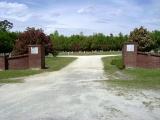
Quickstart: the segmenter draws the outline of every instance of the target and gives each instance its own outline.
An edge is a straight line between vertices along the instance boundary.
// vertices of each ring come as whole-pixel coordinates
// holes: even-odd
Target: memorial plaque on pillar
[[[31,54],[38,54],[38,47],[31,47]]]
[[[127,46],[127,52],[134,52],[135,50],[134,49],[134,45],[130,45],[132,44],[128,45]]]

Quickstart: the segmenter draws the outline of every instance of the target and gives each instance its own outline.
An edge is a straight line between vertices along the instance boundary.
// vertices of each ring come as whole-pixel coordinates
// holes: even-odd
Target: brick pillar
[[[41,69],[45,68],[45,49],[43,45],[30,45],[28,46],[29,52],[29,68],[32,69]]]
[[[7,70],[8,69],[8,65],[7,56],[3,55],[5,56],[0,56],[0,70]]]
[[[128,42],[130,43],[125,43],[123,47],[123,62],[126,68],[127,67],[136,67],[137,65],[137,48],[138,44],[133,42]]]

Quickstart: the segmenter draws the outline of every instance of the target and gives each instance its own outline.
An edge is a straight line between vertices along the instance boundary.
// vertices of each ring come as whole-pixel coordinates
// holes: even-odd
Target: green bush
[[[123,63],[122,58],[115,58],[117,59],[113,59],[111,62],[111,65],[115,65],[117,68],[121,69],[121,70],[125,68],[124,64]]]
[[[59,53],[58,51],[54,50],[52,53],[52,54],[55,58]]]

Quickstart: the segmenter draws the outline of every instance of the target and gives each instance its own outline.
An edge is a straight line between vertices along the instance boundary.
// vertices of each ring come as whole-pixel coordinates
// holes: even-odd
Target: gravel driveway
[[[26,83],[12,84],[4,85],[0,87],[0,120],[160,120],[160,96],[159,91],[134,91],[116,90],[113,88],[106,87],[101,80],[107,80],[107,76],[105,76],[101,59],[102,56],[80,56],[79,58],[65,68],[61,70],[56,72],[46,73],[29,77],[25,79]]]

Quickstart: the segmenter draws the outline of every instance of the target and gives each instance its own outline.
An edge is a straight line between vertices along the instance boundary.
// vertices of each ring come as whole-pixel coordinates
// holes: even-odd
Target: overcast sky
[[[117,34],[120,32],[127,34],[131,30],[136,27],[144,26],[150,30],[159,29],[160,31],[160,0],[0,0],[0,20],[6,19],[14,23],[14,30],[19,31],[23,31],[26,27],[31,26],[29,27],[43,28],[44,31],[49,34],[57,30],[62,34],[68,35],[82,32],[87,35],[94,33],[101,32],[105,34],[111,34],[109,33]]]

